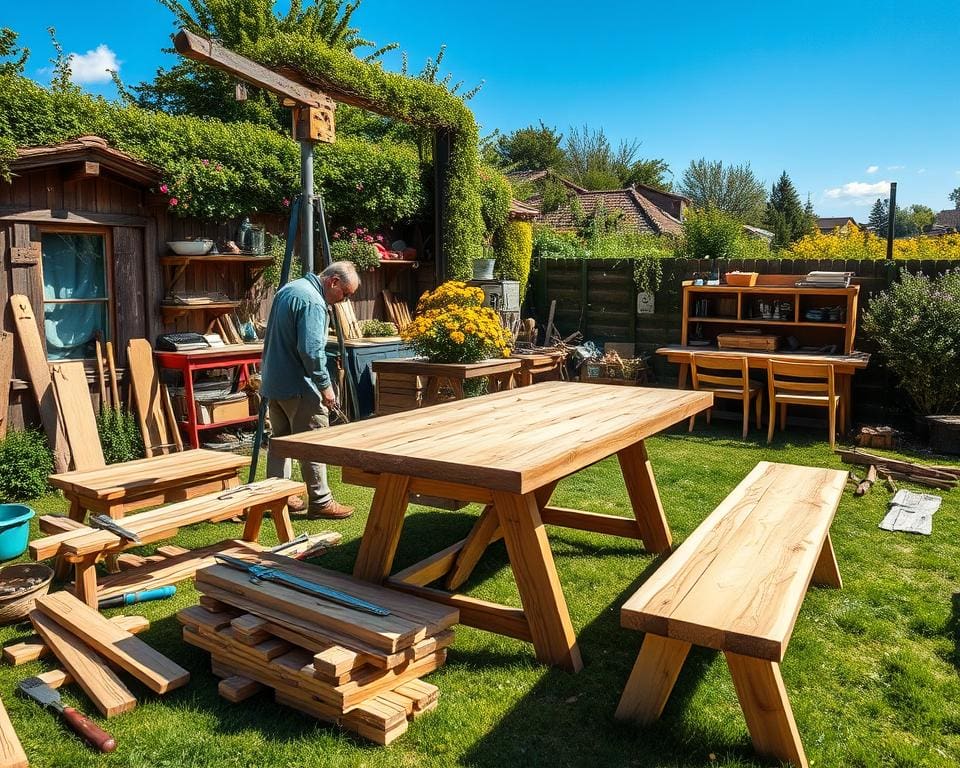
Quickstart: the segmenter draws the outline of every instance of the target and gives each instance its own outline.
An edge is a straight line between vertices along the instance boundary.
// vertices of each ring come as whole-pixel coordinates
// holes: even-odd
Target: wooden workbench
[[[661,553],[671,548],[671,536],[643,440],[713,405],[713,393],[558,382],[551,382],[272,440],[274,455],[339,465],[375,484],[376,489],[353,575],[458,607],[464,624],[532,642],[539,660],[574,671],[582,669],[582,660],[549,545],[544,523],[639,539],[649,551]],[[390,577],[410,492],[485,504],[485,509],[466,539]],[[618,457],[630,502],[629,516],[602,515],[548,505],[555,486],[563,478],[613,454]],[[508,607],[425,586],[443,577],[451,590],[463,583],[489,543],[503,537],[524,608]]]

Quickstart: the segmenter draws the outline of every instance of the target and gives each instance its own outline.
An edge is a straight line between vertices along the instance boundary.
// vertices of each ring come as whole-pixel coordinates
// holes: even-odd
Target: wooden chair
[[[836,393],[834,367],[830,364],[797,362],[770,358],[768,362],[768,391],[769,407],[768,444],[772,441],[777,407],[780,406],[780,430],[785,429],[787,406],[791,404],[824,407],[828,409],[829,431],[829,441],[831,449],[835,446],[837,415],[839,409],[840,422],[844,424],[846,402]]]
[[[704,354],[695,354],[690,356],[690,367],[693,389],[700,391],[712,391],[715,397],[742,401],[743,413],[743,422],[742,437],[746,438],[748,433],[751,400],[755,403],[755,413],[757,429],[761,427],[763,385],[750,381],[747,357],[739,356]],[[696,413],[689,420],[689,431],[693,431],[696,418]],[[706,412],[708,425],[711,419],[711,409]]]

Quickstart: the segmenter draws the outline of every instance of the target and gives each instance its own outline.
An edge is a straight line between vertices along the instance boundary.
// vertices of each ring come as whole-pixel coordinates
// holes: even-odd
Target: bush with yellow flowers
[[[845,233],[837,229],[829,235],[815,232],[802,238],[776,256],[782,257],[809,259],[861,260],[882,259],[886,257],[886,239],[851,225]],[[894,239],[894,259],[956,260],[960,258],[960,233],[941,236],[920,236]]]
[[[428,358],[431,362],[458,363],[470,363],[493,357],[508,357],[510,353],[510,337],[496,312],[482,305],[484,295],[482,290],[467,286],[464,282],[451,281],[441,285],[434,291],[424,293],[417,306],[417,315],[401,333],[402,339],[412,346],[418,355]]]

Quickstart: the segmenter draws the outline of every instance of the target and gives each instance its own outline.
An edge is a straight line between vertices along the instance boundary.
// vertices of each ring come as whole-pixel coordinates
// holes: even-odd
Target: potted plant
[[[358,272],[367,271],[372,271],[380,265],[380,251],[377,247],[377,243],[382,244],[383,239],[382,235],[372,235],[366,228],[358,227],[350,231],[345,227],[339,227],[333,234],[333,241],[331,245],[331,256],[334,261],[349,261],[354,263]]]
[[[492,245],[485,243],[482,250],[482,257],[473,261],[473,279],[478,280],[490,280],[494,279],[495,254]]]

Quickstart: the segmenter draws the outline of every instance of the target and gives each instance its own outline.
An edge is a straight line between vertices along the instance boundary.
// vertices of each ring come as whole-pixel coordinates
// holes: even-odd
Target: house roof
[[[156,183],[161,178],[161,170],[155,166],[109,146],[104,138],[92,135],[84,135],[72,140],[54,145],[21,148],[17,149],[17,158],[10,162],[10,168],[14,173],[67,164],[85,162],[95,162],[105,169],[117,176],[132,180],[146,186]]]
[[[942,210],[936,214],[935,224],[944,227],[948,227],[960,230],[960,208]]]
[[[533,221],[539,214],[539,209],[527,204],[511,198],[509,213],[509,219],[520,220],[524,220]]]
[[[851,224],[857,225],[857,222],[850,216],[842,217],[819,217],[817,220],[817,227],[823,232],[828,233],[839,227]]]
[[[547,177],[552,177],[577,193],[587,192],[588,190],[577,185],[571,181],[552,170],[548,169],[534,171],[515,171],[507,173],[506,176],[510,182],[514,184],[525,183],[532,183]]]
[[[624,224],[637,230],[661,234],[681,234],[682,226],[680,221],[657,206],[636,189],[630,187],[626,189],[577,192],[576,196],[585,214],[591,214],[601,202],[608,211],[622,211]],[[572,209],[569,202],[555,211],[539,214],[537,221],[559,229],[571,229],[576,226]],[[537,204],[541,201],[538,196],[526,201],[530,204]]]
[[[742,228],[747,235],[759,239],[763,239],[769,241],[773,239],[774,233],[768,230],[758,227],[750,225],[743,225]]]

